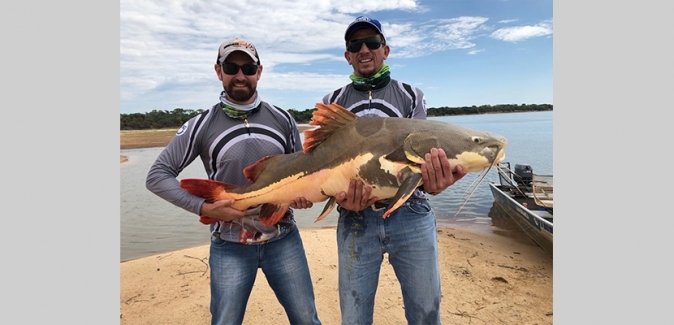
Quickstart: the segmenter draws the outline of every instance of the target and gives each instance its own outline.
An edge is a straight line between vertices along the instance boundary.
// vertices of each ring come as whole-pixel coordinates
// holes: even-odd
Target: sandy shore
[[[177,128],[170,128],[166,129],[136,130],[124,130],[120,131],[120,149],[137,149],[142,148],[165,147],[175,135]],[[301,133],[312,127],[307,124],[299,124],[298,128]],[[128,156],[120,155],[120,163],[128,162]]]
[[[474,233],[459,229],[441,228],[439,232],[440,262],[443,297],[441,308],[441,316],[443,324],[553,324],[553,260],[524,236],[509,237],[492,234]],[[210,324],[209,304],[210,295],[209,287],[208,246],[202,246],[125,262],[120,264],[120,324]],[[337,284],[337,254],[334,228],[315,230],[301,230],[314,284],[319,318],[324,325],[340,324],[340,317]],[[375,306],[374,324],[406,324],[399,285],[391,267],[385,258],[382,268]],[[260,270],[247,307],[244,324],[287,324],[286,315],[267,284],[263,274]]]

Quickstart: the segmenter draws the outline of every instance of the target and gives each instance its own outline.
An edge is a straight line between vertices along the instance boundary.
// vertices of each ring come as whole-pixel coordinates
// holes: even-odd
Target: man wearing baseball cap
[[[220,46],[218,53],[218,56],[216,64],[221,65],[223,64],[229,54],[231,54],[236,51],[240,51],[249,55],[249,57],[253,60],[255,64],[260,65],[260,60],[256,49],[253,44],[238,38],[236,38],[229,41],[223,42]]]
[[[439,269],[436,219],[427,197],[427,193],[437,194],[467,174],[459,165],[452,174],[445,152],[441,149],[434,148],[425,155],[425,163],[421,165],[423,186],[417,188],[406,202],[384,220],[383,215],[389,202],[370,196],[371,188],[363,186],[362,181],[352,181],[348,190],[337,196],[339,216],[337,230],[340,310],[343,324],[372,324],[375,297],[382,261],[386,252],[402,289],[405,314],[408,324],[440,324],[440,307],[441,293]],[[385,62],[390,52],[381,22],[366,16],[360,16],[349,24],[344,35],[345,47],[344,57],[353,70],[350,83],[324,96],[322,103],[329,104],[335,102],[361,117],[371,116],[426,119],[425,94],[418,88],[391,78],[389,67]]]
[[[345,41],[348,41],[354,32],[359,29],[365,28],[369,28],[374,30],[380,35],[383,42],[385,43],[384,34],[381,24],[378,20],[372,19],[366,16],[358,16],[353,22],[349,24],[345,33]]]
[[[165,200],[200,217],[201,222],[209,225],[211,242],[209,256],[212,324],[242,324],[249,297],[259,268],[263,270],[266,278],[276,297],[285,310],[290,324],[321,324],[317,316],[313,287],[303,244],[295,222],[292,208],[310,208],[313,204],[303,198],[297,198],[281,220],[275,225],[265,226],[260,220],[261,205],[242,211],[230,207],[234,200],[208,202],[205,198],[193,195],[181,188],[176,177],[193,161],[200,159],[210,179],[237,186],[250,184],[242,171],[265,156],[290,153],[303,150],[296,122],[288,112],[262,100],[256,89],[263,70],[257,48],[250,42],[238,37],[220,44],[214,70],[224,89],[220,94],[218,102],[209,109],[185,123],[151,166],[146,182],[148,189]]]

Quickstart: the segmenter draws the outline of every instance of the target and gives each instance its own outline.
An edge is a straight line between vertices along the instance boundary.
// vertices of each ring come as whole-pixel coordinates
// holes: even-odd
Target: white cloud
[[[484,17],[459,17],[457,18],[432,20],[421,24],[405,24],[390,26],[391,33],[387,33],[387,35],[392,34],[390,43],[398,49],[391,57],[415,57],[427,55],[435,52],[456,49],[467,49],[475,46],[473,40],[478,37],[479,32],[486,30],[485,22],[489,19]]]
[[[535,37],[550,35],[553,33],[551,22],[546,21],[536,25],[530,26],[524,26],[508,27],[499,29],[493,32],[490,36],[496,39],[509,42],[516,42],[524,40]]]
[[[344,85],[345,81],[348,80],[348,74],[327,74],[311,73],[292,72],[288,73],[271,73],[264,76],[265,80],[264,85],[260,84],[260,88],[264,89],[263,87],[281,90],[324,91],[332,90]]]

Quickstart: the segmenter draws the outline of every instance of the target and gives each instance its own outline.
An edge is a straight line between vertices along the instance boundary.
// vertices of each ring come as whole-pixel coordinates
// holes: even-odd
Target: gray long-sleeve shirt
[[[220,103],[185,123],[157,158],[148,173],[146,181],[147,189],[169,202],[190,212],[198,215],[205,199],[193,195],[180,187],[178,177],[181,171],[196,159],[200,158],[209,178],[229,184],[242,186],[249,183],[242,170],[267,155],[286,154],[302,150],[302,146],[296,122],[288,112],[265,102],[261,103],[245,120],[231,118],[222,111]],[[284,218],[275,226],[264,226],[259,219],[259,207],[249,209],[244,217],[230,222],[218,222],[210,226],[211,233],[218,234],[223,240],[235,242],[254,244],[277,239],[282,237],[295,226],[293,212],[290,208]]]

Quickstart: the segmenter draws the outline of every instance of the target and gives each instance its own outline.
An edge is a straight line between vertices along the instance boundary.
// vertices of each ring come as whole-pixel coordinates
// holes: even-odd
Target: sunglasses
[[[222,69],[225,74],[230,75],[235,75],[238,73],[239,69],[243,72],[244,75],[251,76],[256,74],[258,69],[258,65],[249,63],[244,65],[240,66],[234,63],[223,63],[222,65]]]
[[[367,38],[354,40],[347,43],[347,50],[352,53],[358,53],[362,47],[362,44],[365,43],[368,49],[373,50],[380,48],[384,42],[377,37],[369,37]]]

